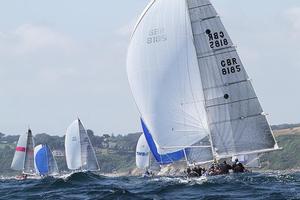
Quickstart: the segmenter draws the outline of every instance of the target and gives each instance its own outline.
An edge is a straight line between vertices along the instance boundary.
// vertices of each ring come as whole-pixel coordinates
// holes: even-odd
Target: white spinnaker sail
[[[150,149],[147,142],[145,137],[144,134],[142,134],[139,139],[137,144],[136,151],[136,164],[137,168],[146,170],[147,169],[150,167]]]
[[[18,141],[13,160],[11,166],[12,169],[20,171],[27,174],[31,174],[35,173],[34,162],[34,141],[31,130],[28,130],[28,132],[24,134],[21,135]]]
[[[76,120],[71,124],[67,130],[65,141],[66,158],[68,167],[71,170],[90,170],[92,171],[99,170],[99,167],[97,159],[93,148],[89,138],[85,129],[80,120],[78,120],[80,119]]]
[[[263,152],[278,148],[269,125],[250,81],[241,61],[233,44],[219,17],[209,0],[187,0],[194,39],[205,99],[205,103],[212,142],[216,156],[221,157],[227,157],[231,155],[241,154],[245,154],[253,152]]]
[[[192,145],[208,135],[208,131],[204,106],[204,100],[196,55],[191,28],[187,11],[186,2],[182,0],[158,0],[150,3],[137,24],[132,37],[128,52],[127,69],[129,81],[133,95],[142,117],[157,146],[158,153],[163,154],[171,153]]]

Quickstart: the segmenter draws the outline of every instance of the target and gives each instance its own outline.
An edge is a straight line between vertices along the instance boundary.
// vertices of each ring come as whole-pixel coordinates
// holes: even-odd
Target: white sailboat
[[[34,161],[36,172],[38,175],[43,176],[54,176],[59,174],[57,163],[48,145],[44,144],[46,145],[41,144],[41,145],[36,146],[34,150]]]
[[[66,132],[65,143],[66,159],[68,168],[71,170],[78,171],[96,171],[100,170],[96,155],[93,147],[85,129],[80,119],[77,119],[69,126]]]
[[[128,51],[127,69],[130,86],[142,119],[142,126],[149,146],[156,160],[161,164],[169,164],[185,158],[189,164],[198,164],[209,162],[214,159],[230,158],[234,156],[263,153],[279,149],[252,85],[234,45],[211,2],[207,0],[153,0],[146,8],[134,29]]]
[[[12,170],[21,171],[23,175],[24,174],[29,175],[35,175],[34,158],[34,139],[32,133],[33,132],[29,129],[27,133],[21,135],[19,138],[11,166]]]
[[[148,170],[150,166],[150,149],[147,142],[145,137],[144,134],[142,134],[139,139],[137,144],[136,151],[136,164],[137,168],[144,170]]]

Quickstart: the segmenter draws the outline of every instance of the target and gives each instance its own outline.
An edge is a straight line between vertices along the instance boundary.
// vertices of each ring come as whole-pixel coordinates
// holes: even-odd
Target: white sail
[[[218,15],[209,0],[186,0],[191,21],[194,40],[203,88],[204,93],[206,110],[208,118],[208,122],[214,153],[218,157],[226,157],[238,154],[245,154],[253,152],[266,152],[278,148],[269,125],[250,81],[242,63],[233,44]]]
[[[137,144],[136,151],[136,164],[137,168],[146,170],[147,169],[150,167],[150,149],[147,142],[145,137],[144,134],[142,134],[139,139]]]
[[[232,162],[235,162],[236,159],[243,164],[248,168],[259,168],[261,167],[260,160],[260,156],[257,154],[248,154],[246,155],[241,155],[232,157]]]
[[[48,145],[41,145],[43,144],[36,146],[34,150],[34,162],[37,175],[38,174],[42,176],[56,175],[60,173],[59,172],[57,164],[55,159]]]
[[[92,145],[85,129],[83,125],[79,119],[73,122],[68,128],[66,133],[65,144],[66,157],[68,168],[71,170],[85,170],[94,171],[99,170],[99,167],[97,159]]]
[[[34,141],[31,130],[28,130],[28,132],[24,134],[22,134],[19,138],[15,152],[15,153],[11,166],[11,168],[18,171],[22,171],[22,172],[27,174],[31,174],[35,173],[34,162]]]
[[[128,76],[131,89],[142,118],[143,128],[145,133],[149,133],[146,137],[148,142],[150,137],[152,142],[149,145],[153,154],[160,163],[165,164],[164,159],[158,158],[169,158],[177,160],[184,156],[183,149],[196,143],[208,135],[208,130],[204,105],[204,99],[195,49],[193,42],[193,38],[191,26],[187,12],[186,2],[182,0],[157,0],[150,3],[138,22],[133,34],[128,51],[127,68]]]

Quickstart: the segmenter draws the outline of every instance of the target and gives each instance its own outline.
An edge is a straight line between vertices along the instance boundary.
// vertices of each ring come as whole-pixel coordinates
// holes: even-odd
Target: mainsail
[[[146,170],[150,167],[150,149],[147,142],[145,137],[144,134],[142,134],[139,139],[137,144],[136,151],[136,164],[137,168],[141,169]]]
[[[193,156],[196,150],[200,156],[196,159],[201,162],[210,161],[213,157],[218,159],[231,157],[236,155],[257,154],[278,149],[274,136],[248,76],[234,46],[217,13],[209,0],[154,0],[148,6],[139,20],[134,30],[128,52],[127,66],[128,76],[133,95],[142,117],[142,127],[151,151],[159,163],[164,164],[179,160],[185,156],[189,162],[197,162]],[[201,146],[201,142],[207,135],[210,142],[209,146]]]
[[[26,174],[33,174],[35,173],[34,162],[34,141],[31,130],[29,129],[27,133],[20,136],[15,152],[15,153],[11,166],[12,169],[19,171],[21,171]]]
[[[48,145],[42,145],[42,144],[35,147],[34,152],[35,168],[37,173],[42,176],[52,175],[56,175],[60,173],[59,172],[57,164],[55,159]]]
[[[68,128],[66,134],[65,143],[66,157],[68,168],[71,170],[83,170],[94,171],[99,170],[99,166],[95,152],[90,140],[85,129],[83,125],[79,119],[76,119]]]
[[[261,106],[248,76],[233,44],[218,15],[209,0],[186,0],[187,4],[197,57],[202,83],[209,130],[214,154],[217,158],[228,157],[233,155],[259,153],[270,151],[278,148],[271,129],[264,114]]]

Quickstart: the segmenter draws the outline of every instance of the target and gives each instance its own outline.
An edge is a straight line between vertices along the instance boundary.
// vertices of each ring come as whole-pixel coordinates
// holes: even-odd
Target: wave
[[[5,176],[1,183],[0,194],[2,199],[24,199],[24,195],[29,199],[129,199],[221,199],[281,199],[300,199],[300,174],[283,172],[240,174],[235,174],[226,176],[222,176],[199,178],[173,177],[156,177],[152,178],[130,177],[106,177],[99,174],[87,172],[81,172],[63,175],[59,177],[48,177],[38,180],[17,181]]]

